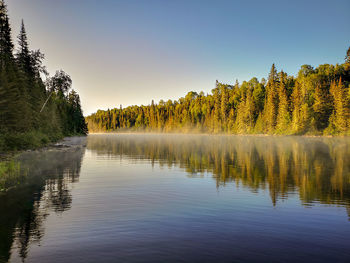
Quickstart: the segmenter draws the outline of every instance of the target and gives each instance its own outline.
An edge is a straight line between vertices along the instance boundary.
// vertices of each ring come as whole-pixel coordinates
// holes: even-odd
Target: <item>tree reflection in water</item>
[[[0,262],[5,262],[9,261],[11,248],[17,250],[23,261],[26,258],[29,244],[33,242],[39,242],[44,234],[44,230],[43,223],[51,210],[59,214],[69,209],[71,205],[72,199],[70,192],[70,184],[78,181],[81,164],[85,148],[80,146],[76,146],[71,148],[59,149],[41,152],[30,152],[21,155],[18,161],[20,163],[22,172],[27,172],[26,181],[16,188],[11,188],[6,192],[0,193]]]
[[[273,206],[280,200],[287,198],[289,194],[298,192],[302,203],[308,206],[315,202],[344,205],[349,207],[350,201],[350,138],[317,138],[295,137],[243,136],[180,135],[171,135],[112,134],[108,135],[90,135],[87,142],[87,148],[92,151],[112,158],[123,156],[135,159],[149,159],[153,164],[157,162],[161,167],[166,166],[171,167],[175,165],[185,169],[190,176],[203,176],[207,173],[211,174],[216,181],[217,188],[229,182],[234,182],[238,185],[249,188],[254,192],[264,189],[269,190]]]

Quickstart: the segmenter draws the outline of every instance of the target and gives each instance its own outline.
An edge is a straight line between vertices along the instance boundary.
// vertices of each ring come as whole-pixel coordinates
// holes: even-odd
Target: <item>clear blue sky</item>
[[[189,90],[211,92],[216,79],[230,84],[237,78],[240,82],[256,76],[260,79],[267,76],[272,63],[290,74],[296,74],[302,64],[310,64],[314,66],[326,63],[343,63],[346,51],[350,44],[350,0],[316,1],[237,1],[145,0],[141,1],[127,0],[7,0],[11,24],[14,28],[14,35],[17,35],[21,19],[24,18],[31,49],[41,49],[46,56],[45,63],[52,74],[57,69],[64,69],[73,78],[73,86],[81,96],[84,113],[89,114],[97,110],[136,104],[149,104],[152,99],[158,100],[176,99],[185,95]]]

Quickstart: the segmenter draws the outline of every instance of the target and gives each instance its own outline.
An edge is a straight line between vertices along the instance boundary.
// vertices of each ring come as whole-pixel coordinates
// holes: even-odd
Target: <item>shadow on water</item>
[[[145,159],[150,160],[153,165],[156,161],[162,167],[178,166],[186,170],[191,177],[204,176],[208,173],[216,182],[218,188],[230,182],[249,188],[252,192],[257,192],[263,189],[268,189],[274,206],[278,201],[288,198],[288,195],[298,193],[303,205],[310,206],[315,202],[329,204],[346,205],[350,219],[350,138],[318,138],[296,137],[276,137],[230,136],[190,135],[132,135],[124,134],[112,135],[94,135],[88,137],[87,148],[92,151],[110,158],[130,158],[134,160],[140,160]]]
[[[74,147],[57,149],[53,149],[41,152],[30,152],[22,154],[17,160],[5,163],[1,163],[0,198],[0,262],[7,262],[10,257],[11,249],[15,248],[24,262],[25,257],[26,259],[29,244],[35,242],[39,242],[44,234],[43,224],[50,211],[61,213],[69,209],[71,205],[72,199],[69,188],[69,184],[77,182],[79,178],[81,164],[85,149],[84,147],[75,145]]]

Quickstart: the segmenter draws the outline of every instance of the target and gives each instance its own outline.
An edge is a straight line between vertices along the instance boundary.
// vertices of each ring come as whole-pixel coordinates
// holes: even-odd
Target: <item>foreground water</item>
[[[350,140],[345,138],[254,137],[190,135],[151,135],[111,134],[107,135],[90,135],[86,138],[77,139],[74,147],[27,153],[23,154],[18,160],[21,168],[20,184],[0,193],[0,262],[223,262],[350,262]]]

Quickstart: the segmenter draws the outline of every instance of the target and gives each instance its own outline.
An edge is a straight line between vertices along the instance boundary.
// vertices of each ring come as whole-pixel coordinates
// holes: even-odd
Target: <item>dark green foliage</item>
[[[68,98],[69,103],[68,110],[68,124],[69,122],[68,128],[70,133],[73,134],[80,134],[78,133],[87,134],[88,132],[87,125],[81,109],[80,100],[80,98],[78,94],[73,90],[69,93]]]
[[[5,67],[7,62],[8,64],[13,58],[13,51],[14,47],[11,36],[11,30],[7,13],[7,8],[3,0],[0,0],[0,52],[1,68]]]
[[[20,33],[18,37],[18,43],[19,47],[16,56],[18,67],[24,72],[22,73],[26,73],[28,77],[33,77],[34,73],[32,67],[32,63],[29,49],[28,45],[26,32],[23,20],[22,21]]]
[[[14,55],[14,47],[11,37],[11,30],[8,19],[6,6],[3,0],[0,0],[0,150],[22,149],[40,146],[65,136],[79,134],[87,134],[87,127],[85,123],[80,104],[80,100],[78,94],[74,91],[69,92],[72,82],[69,76],[61,70],[56,72],[55,76],[48,78],[47,83],[42,82],[41,74],[48,76],[45,66],[42,63],[44,56],[39,50],[34,51],[30,51],[25,28],[23,21],[18,39],[18,48]]]
[[[289,76],[282,71],[278,73],[273,63],[267,83],[264,78],[259,82],[257,78],[252,78],[249,82],[244,81],[241,85],[236,81],[235,85],[224,84],[216,81],[212,94],[189,92],[185,97],[175,101],[160,101],[158,105],[153,102],[149,106],[131,106],[123,109],[122,107],[104,111],[100,110],[86,118],[90,132],[110,132],[128,130],[140,130],[164,132],[199,132],[220,133],[218,132],[245,134],[259,133],[278,134],[341,134],[345,135],[350,133],[350,91],[349,86],[350,82],[347,78],[350,72],[348,51],[346,63],[334,66],[329,64],[321,65],[315,69],[309,65],[302,65],[297,77]]]

